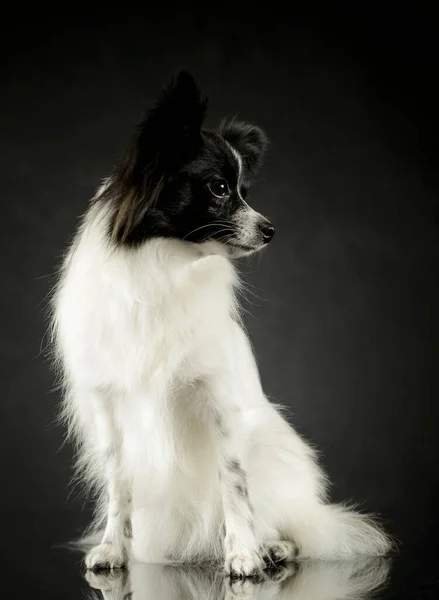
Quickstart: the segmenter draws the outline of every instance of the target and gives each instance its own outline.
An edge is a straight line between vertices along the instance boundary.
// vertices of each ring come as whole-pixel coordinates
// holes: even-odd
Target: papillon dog
[[[356,554],[377,555],[388,552],[390,540],[371,518],[327,501],[327,482],[312,448],[295,432],[277,407],[264,395],[251,345],[241,319],[237,296],[240,283],[234,259],[260,251],[272,240],[275,230],[272,222],[249,206],[246,197],[261,167],[268,140],[261,128],[233,117],[225,119],[216,130],[203,128],[207,104],[191,74],[182,71],[168,86],[140,124],[125,155],[92,199],[64,260],[53,298],[53,341],[65,391],[62,414],[78,447],[77,473],[96,494],[96,516],[91,530],[102,537],[84,559],[89,570],[123,568],[129,560],[155,562],[222,562],[227,573],[242,577],[261,572],[267,564],[307,557],[340,558]]]

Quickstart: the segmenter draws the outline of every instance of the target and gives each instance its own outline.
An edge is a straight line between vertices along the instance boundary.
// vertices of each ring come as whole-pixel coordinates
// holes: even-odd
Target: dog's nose
[[[267,219],[264,220],[264,221],[259,224],[259,228],[262,234],[264,243],[266,243],[270,242],[274,235],[275,231],[275,229],[272,223]]]

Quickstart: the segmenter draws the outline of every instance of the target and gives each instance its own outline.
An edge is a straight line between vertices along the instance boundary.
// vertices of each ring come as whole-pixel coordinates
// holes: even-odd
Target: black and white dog
[[[226,572],[244,577],[263,569],[266,561],[281,561],[301,557],[343,557],[355,554],[384,554],[390,546],[387,537],[371,520],[343,506],[327,504],[325,496],[326,481],[313,452],[264,395],[251,347],[240,319],[236,296],[239,280],[232,259],[258,251],[271,241],[275,229],[269,220],[251,208],[245,198],[262,162],[268,139],[260,128],[233,118],[225,120],[216,131],[202,128],[207,105],[192,77],[183,71],[167,88],[139,128],[126,155],[92,200],[65,260],[53,301],[53,335],[65,387],[64,416],[79,447],[78,473],[99,493],[95,531],[104,530],[99,544],[85,557],[88,569],[123,567],[130,558],[142,561],[224,561]]]

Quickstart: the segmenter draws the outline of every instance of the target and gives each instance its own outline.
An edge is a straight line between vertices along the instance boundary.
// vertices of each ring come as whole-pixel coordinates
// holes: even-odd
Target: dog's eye
[[[208,188],[215,197],[219,198],[223,198],[227,196],[229,192],[228,184],[227,184],[226,180],[222,179],[212,180],[208,185]]]

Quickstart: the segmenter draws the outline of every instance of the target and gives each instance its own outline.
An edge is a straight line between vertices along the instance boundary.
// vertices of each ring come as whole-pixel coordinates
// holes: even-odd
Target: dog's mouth
[[[237,242],[228,241],[227,244],[233,247],[247,251],[257,250],[260,246],[252,245],[248,245]]]
[[[263,244],[257,244],[251,245],[238,242],[239,241],[228,240],[225,244],[229,249],[231,255],[236,257],[248,255],[258,251],[265,245]]]
[[[221,222],[222,229],[218,231],[213,232],[210,239],[214,239],[227,249],[229,257],[236,257],[248,255],[258,252],[270,242],[274,234],[274,227],[268,219],[249,209],[250,210],[238,212],[236,217],[228,222],[226,229]],[[246,214],[250,212],[251,218]],[[226,230],[226,235],[223,234]]]

